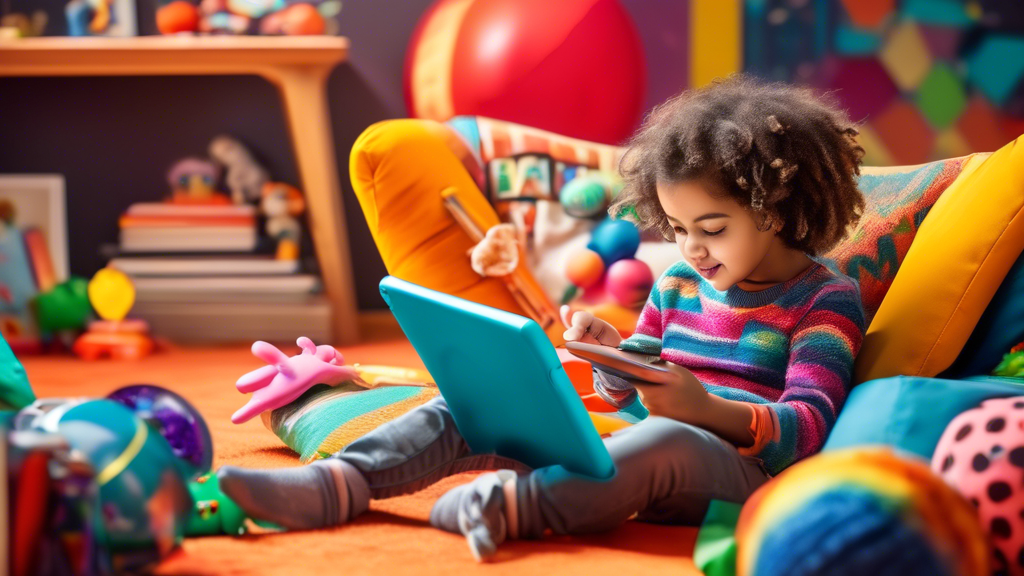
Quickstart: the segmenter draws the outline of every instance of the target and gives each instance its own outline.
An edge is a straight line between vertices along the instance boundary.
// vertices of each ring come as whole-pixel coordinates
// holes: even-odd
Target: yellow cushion
[[[934,376],[951,365],[961,350],[992,297],[1024,246],[1024,144],[1023,136],[992,154],[978,154],[971,157],[958,177],[939,198],[923,222],[899,270],[870,325],[855,366],[854,382],[899,375]]]

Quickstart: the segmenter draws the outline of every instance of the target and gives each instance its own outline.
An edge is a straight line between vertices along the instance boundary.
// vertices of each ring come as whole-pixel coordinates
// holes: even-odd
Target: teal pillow
[[[991,376],[975,376],[962,380],[957,380],[911,376],[898,376],[868,381],[857,386],[853,389],[823,449],[832,450],[855,446],[878,444],[892,446],[930,459],[941,435],[950,421],[959,414],[989,398],[1024,395],[1024,380]]]
[[[1010,348],[1024,340],[1024,255],[1021,255],[1012,267],[987,307],[954,363],[937,377],[956,379],[977,375],[987,375],[996,367]]]

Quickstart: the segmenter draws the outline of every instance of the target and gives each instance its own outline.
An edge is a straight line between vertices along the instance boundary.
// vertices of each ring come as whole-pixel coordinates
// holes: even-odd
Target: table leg
[[[308,206],[307,214],[326,292],[331,303],[333,319],[332,323],[333,341],[341,345],[357,343],[360,338],[348,235],[330,122],[330,115],[326,97],[326,80],[331,68],[317,66],[278,68],[267,78],[279,86]]]

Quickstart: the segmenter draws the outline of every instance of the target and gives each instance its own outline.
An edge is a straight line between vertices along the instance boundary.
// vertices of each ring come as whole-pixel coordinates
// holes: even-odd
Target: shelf
[[[360,340],[348,237],[326,95],[326,79],[333,68],[348,58],[348,38],[332,36],[148,36],[127,38],[91,37],[49,37],[0,40],[0,77],[51,76],[231,75],[240,74],[259,75],[276,85],[282,98],[304,191],[308,202],[307,217],[317,253],[327,297],[331,301],[333,342],[350,345]]]
[[[332,36],[208,36],[204,37],[182,36],[146,36],[129,38],[85,37],[49,37],[27,38],[0,41],[0,76],[47,76],[249,74],[263,75],[270,68],[297,66],[333,66],[347,59],[349,43],[347,38]]]

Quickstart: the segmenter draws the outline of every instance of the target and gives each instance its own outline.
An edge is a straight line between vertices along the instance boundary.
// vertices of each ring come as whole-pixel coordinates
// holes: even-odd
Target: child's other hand
[[[561,321],[567,329],[563,334],[563,338],[567,341],[573,341],[617,347],[621,343],[622,339],[619,333],[610,323],[595,317],[592,313],[585,311],[577,311],[569,318],[570,308],[567,304],[560,307]]]

